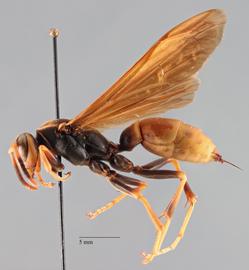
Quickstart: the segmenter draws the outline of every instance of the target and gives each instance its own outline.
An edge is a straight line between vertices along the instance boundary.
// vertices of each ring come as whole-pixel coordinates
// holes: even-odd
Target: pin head
[[[49,35],[53,37],[54,38],[59,36],[59,30],[55,28],[51,28],[49,31]]]

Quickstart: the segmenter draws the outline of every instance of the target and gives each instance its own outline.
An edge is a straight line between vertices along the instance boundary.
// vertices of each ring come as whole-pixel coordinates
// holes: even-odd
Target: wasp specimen
[[[139,61],[132,67],[112,86],[87,108],[71,120],[65,119],[52,120],[47,122],[37,129],[35,137],[27,132],[19,135],[9,149],[10,156],[20,182],[29,190],[37,190],[39,182],[44,187],[53,187],[55,183],[45,182],[40,173],[41,163],[45,169],[55,180],[64,181],[70,176],[70,171],[61,177],[57,174],[65,169],[59,158],[61,156],[75,165],[87,166],[95,173],[106,177],[109,183],[121,193],[117,198],[93,212],[88,213],[88,218],[93,219],[113,206],[128,196],[132,197],[141,202],[145,208],[156,229],[156,239],[152,250],[149,254],[143,253],[143,263],[149,263],[157,256],[174,249],[182,239],[196,203],[196,196],[191,189],[185,173],[181,169],[179,161],[185,161],[197,163],[207,163],[213,161],[226,162],[219,153],[215,145],[201,130],[176,119],[154,118],[148,118],[169,110],[182,107],[192,102],[199,83],[196,73],[202,66],[208,57],[218,45],[222,37],[226,18],[222,10],[212,9],[201,13],[187,20],[175,27],[159,39]],[[162,179],[179,178],[179,184],[175,193],[167,206],[160,216],[156,214],[142,193],[148,184],[131,176],[126,176],[116,171],[133,174],[152,179]],[[177,236],[173,242],[166,248],[161,247],[170,225],[175,210],[183,192],[187,198],[188,206],[184,220]],[[119,153],[126,151],[131,151],[139,144],[160,158],[140,167]],[[114,126],[127,123],[133,121],[122,133],[118,144],[111,142],[101,134],[101,130]],[[160,169],[167,163],[171,163],[176,170]]]

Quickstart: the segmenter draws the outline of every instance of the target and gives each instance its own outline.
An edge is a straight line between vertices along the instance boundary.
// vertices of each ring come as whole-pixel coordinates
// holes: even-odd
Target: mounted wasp
[[[178,25],[159,39],[141,59],[110,88],[86,109],[73,119],[62,119],[49,121],[37,129],[36,138],[27,132],[19,135],[9,149],[10,156],[20,182],[28,189],[36,191],[39,182],[44,187],[53,187],[53,183],[44,181],[40,173],[41,162],[49,174],[56,180],[64,182],[70,175],[70,171],[63,176],[57,174],[65,168],[59,159],[60,155],[75,165],[88,166],[94,173],[104,176],[121,194],[112,201],[94,212],[89,212],[88,217],[92,219],[109,209],[127,196],[131,196],[142,203],[154,225],[157,233],[155,243],[151,253],[147,254],[143,253],[144,263],[148,263],[157,256],[174,249],[182,239],[196,202],[196,197],[190,187],[185,174],[180,168],[179,161],[186,161],[198,163],[207,163],[211,161],[226,162],[219,153],[213,142],[199,129],[175,119],[153,118],[148,117],[168,110],[182,107],[192,102],[199,83],[196,74],[208,57],[214,50],[221,40],[226,19],[223,11],[214,9],[199,14]],[[179,178],[179,185],[168,205],[159,218],[141,192],[148,186],[145,182],[132,177],[125,176],[117,171],[135,174],[146,178],[157,179]],[[184,191],[188,204],[188,208],[180,230],[175,240],[166,249],[161,247],[182,193]],[[142,166],[135,165],[119,152],[130,151],[140,143],[147,151],[162,157]],[[111,142],[100,133],[102,129],[126,123],[131,121],[135,121],[123,131],[118,144]],[[176,170],[159,169],[167,163],[171,163]]]

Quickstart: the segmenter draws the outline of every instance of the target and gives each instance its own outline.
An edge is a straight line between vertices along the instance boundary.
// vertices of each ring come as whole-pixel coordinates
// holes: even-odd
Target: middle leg
[[[87,217],[92,220],[93,219],[94,219],[99,215],[108,210],[125,198],[128,195],[123,193],[121,194],[115,198],[110,202],[94,211],[93,212],[91,211],[87,213]]]
[[[141,202],[146,210],[152,222],[157,230],[161,230],[163,225],[157,215],[152,208],[147,200],[140,191],[147,187],[146,183],[137,179],[128,177],[117,173],[109,168],[105,163],[96,160],[92,160],[89,165],[89,168],[94,172],[100,175],[105,176],[115,189],[122,193],[121,195],[116,198],[110,203],[92,213],[90,213],[89,217],[94,217],[110,208],[127,196],[133,197]]]

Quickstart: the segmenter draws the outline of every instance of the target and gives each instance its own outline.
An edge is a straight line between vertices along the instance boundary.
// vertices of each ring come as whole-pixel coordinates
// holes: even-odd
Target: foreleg
[[[65,181],[71,174],[71,172],[67,172],[64,176],[60,176],[59,177],[58,172],[63,170],[64,168],[63,164],[57,159],[56,155],[49,150],[46,146],[42,145],[40,145],[39,148],[39,153],[40,157],[45,169],[55,180],[60,181]],[[42,181],[43,181],[40,175],[38,173],[39,180]]]

